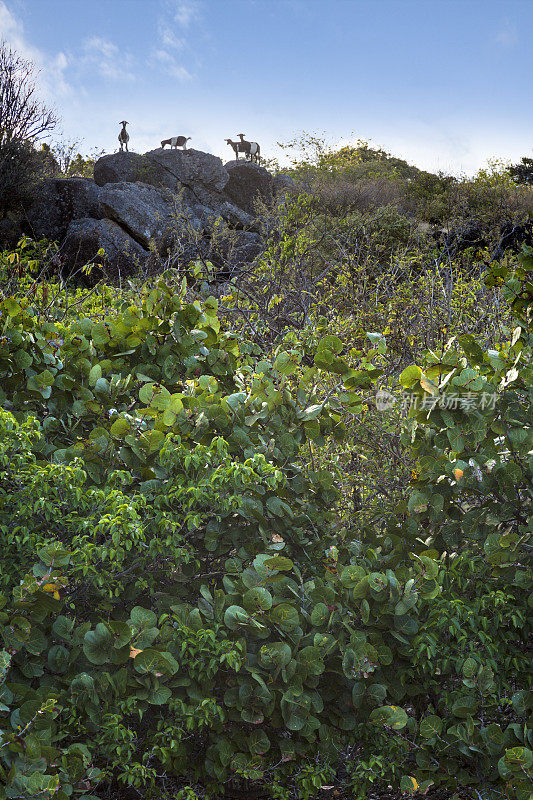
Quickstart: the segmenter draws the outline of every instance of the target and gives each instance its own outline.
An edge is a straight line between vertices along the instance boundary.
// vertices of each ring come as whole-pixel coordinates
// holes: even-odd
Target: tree
[[[39,159],[34,148],[35,141],[53,130],[57,123],[56,115],[38,98],[35,80],[35,67],[33,63],[20,57],[4,39],[0,44],[0,218],[5,217],[9,209],[13,208],[23,197],[32,181],[39,164]]]
[[[524,185],[533,186],[533,159],[528,157],[523,157],[520,163],[510,166],[508,171],[515,183]]]
[[[55,174],[59,177],[74,177],[93,178],[94,165],[97,159],[103,155],[105,151],[94,148],[91,153],[84,155],[79,151],[80,143],[78,140],[71,141],[61,140],[53,143],[49,151],[55,164],[56,170]],[[44,149],[48,145],[43,145]]]

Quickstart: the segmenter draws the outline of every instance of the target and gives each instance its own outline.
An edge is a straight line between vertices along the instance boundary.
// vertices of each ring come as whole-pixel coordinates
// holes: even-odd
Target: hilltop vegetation
[[[336,150],[314,139],[290,168],[286,191],[270,202],[257,200],[253,233],[262,240],[259,256],[236,268],[223,259],[169,257],[172,269],[115,283],[93,262],[72,276],[58,268],[57,244],[24,238],[0,255],[0,544],[4,553],[0,585],[0,798],[101,800],[133,797],[190,800],[232,793],[285,799],[335,796],[365,800],[371,791],[483,800],[530,800],[533,771],[530,676],[533,430],[531,187],[525,158],[520,172],[497,164],[470,180],[426,173],[365,143]],[[219,219],[215,231],[221,242],[233,234]]]
[[[485,268],[486,251],[463,252],[456,263],[414,232],[395,207],[337,214],[321,229],[316,194],[302,193],[263,213],[264,250],[254,266],[222,284],[213,282],[214,266],[196,263],[144,285],[79,287],[41,273],[50,246],[26,242],[3,258],[1,376],[2,544],[8,569],[2,575],[1,797],[105,797],[136,788],[145,797],[216,796],[230,785],[264,785],[273,797],[313,797],[325,784],[361,799],[374,783],[414,794],[439,786],[458,796],[528,798],[532,763],[527,694],[530,574],[527,561],[531,523],[531,249]],[[388,411],[376,406],[376,388],[387,389]]]

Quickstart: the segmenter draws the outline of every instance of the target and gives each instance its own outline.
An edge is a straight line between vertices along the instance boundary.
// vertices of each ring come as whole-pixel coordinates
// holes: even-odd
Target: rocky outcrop
[[[24,225],[30,235],[35,239],[46,238],[60,242],[64,237],[71,220],[85,217],[100,218],[99,201],[99,189],[92,180],[77,178],[69,179],[44,179],[35,189],[32,202],[26,210]]]
[[[236,266],[241,266],[245,264],[253,262],[256,257],[261,253],[262,249],[261,237],[257,233],[249,232],[239,231],[232,245],[232,249],[228,254],[229,261]]]
[[[148,256],[148,252],[128,235],[118,224],[108,219],[81,218],[71,222],[59,252],[61,261],[69,265],[71,271],[90,263],[99,264],[105,272],[110,273],[116,276],[134,274],[145,262]],[[105,256],[97,255],[100,249],[105,250]]]
[[[222,237],[219,233],[211,238],[204,235],[195,235],[193,231],[186,235],[177,236],[173,230],[159,242],[158,253],[168,266],[174,266],[198,259],[211,262],[219,271],[219,278],[226,281],[234,269],[251,263],[261,252],[263,247],[260,235],[253,232],[228,229]],[[153,260],[149,265],[153,269]]]
[[[224,191],[230,201],[251,215],[255,213],[257,201],[262,200],[266,202],[271,202],[274,196],[274,183],[272,175],[264,168],[254,163],[238,160],[234,160],[225,164],[225,168],[230,175]]]
[[[289,176],[283,173],[279,173],[273,177],[274,192],[277,197],[286,195],[292,193],[297,192],[297,186],[293,179]]]
[[[85,260],[92,261],[100,248],[105,248],[107,257],[98,259],[109,274],[131,274],[140,263],[159,258],[169,263],[184,262],[200,255],[222,266],[251,263],[261,251],[261,239],[257,232],[256,205],[258,197],[269,203],[277,193],[287,190],[287,185],[272,177],[266,169],[250,162],[236,161],[223,165],[220,158],[194,150],[181,151],[157,149],[141,155],[127,151],[102,157],[95,163],[95,181],[77,178],[42,180],[26,213],[25,230],[35,238],[48,238],[59,242],[62,268],[67,271],[77,267]],[[220,218],[228,225],[228,236],[220,237]]]
[[[99,186],[103,186],[108,183],[131,182],[141,181],[139,175],[141,171],[142,155],[132,152],[118,152],[101,157],[95,162],[94,169],[94,182]]]
[[[253,226],[254,218],[237,204],[232,203],[226,193],[222,192],[230,178],[220,159],[212,155],[195,150],[177,151],[158,148],[143,155],[131,153],[118,153],[100,158],[95,165],[95,183],[106,188],[113,184],[124,183],[149,185],[161,189],[167,189],[174,196],[181,207],[189,209],[188,218],[192,220],[196,219],[196,224],[210,225],[216,217],[221,217],[232,226],[243,228]]]
[[[129,182],[140,182],[158,187],[164,187],[176,192],[185,187],[193,188],[199,185],[215,191],[222,191],[228,182],[229,177],[220,159],[213,155],[192,149],[183,151],[179,150],[167,150],[160,148],[141,155],[133,153],[118,153],[101,157],[96,163],[94,169],[94,180],[100,187],[108,183]]]
[[[102,218],[110,219],[117,224],[143,248],[148,249],[151,239],[159,240],[172,224],[173,214],[175,206],[174,197],[170,191],[141,183],[122,182],[109,184],[99,189],[99,211]]]

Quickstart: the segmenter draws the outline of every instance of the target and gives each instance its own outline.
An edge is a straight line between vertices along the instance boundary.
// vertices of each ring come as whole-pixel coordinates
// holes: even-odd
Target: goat
[[[165,148],[166,145],[170,145],[171,149],[177,149],[178,146],[183,147],[183,151],[187,149],[187,141],[192,137],[178,136],[161,141],[161,148]]]
[[[130,137],[126,130],[126,125],[129,124],[127,121],[122,121],[120,124],[122,125],[122,129],[118,135],[118,139],[120,146],[120,151],[123,151],[124,144],[127,152],[128,150],[128,142]]]
[[[235,154],[236,160],[239,160],[239,152],[243,152],[246,153],[246,149],[241,142],[232,141],[231,139],[226,139],[225,142],[233,148]]]
[[[241,141],[240,142],[245,153],[245,155],[249,157],[250,161],[258,162],[260,154],[260,145],[256,142],[251,142],[244,140],[244,134],[238,134]]]

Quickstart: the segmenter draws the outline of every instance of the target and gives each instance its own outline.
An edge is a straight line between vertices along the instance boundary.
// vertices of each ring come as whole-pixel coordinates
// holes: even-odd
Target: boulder
[[[197,186],[192,193],[185,192],[183,198],[184,202],[188,202],[193,212],[203,221],[204,225],[209,226],[217,217],[221,217],[232,226],[238,228],[248,228],[254,226],[255,220],[252,215],[230,201],[225,193],[215,192],[203,187]]]
[[[255,229],[254,202],[257,196],[269,201],[274,195],[274,181],[265,169],[249,162],[229,162],[227,170],[219,158],[196,150],[181,151],[157,149],[144,155],[122,152],[100,158],[95,165],[95,181],[79,178],[42,180],[27,210],[23,229],[36,239],[44,237],[60,242],[60,259],[63,270],[71,270],[94,260],[100,247],[107,253],[102,263],[108,276],[131,274],[139,264],[157,266],[152,260],[173,258],[185,263],[190,258],[204,257],[212,260],[219,266],[251,263],[261,250],[261,241]],[[219,223],[220,218],[228,223],[229,231],[222,233]]]
[[[0,219],[0,248],[12,249],[16,248],[18,242],[22,236],[22,230],[18,220],[9,218]]]
[[[148,252],[115,222],[108,219],[97,220],[90,218],[81,218],[71,222],[59,252],[59,257],[62,264],[67,267],[69,272],[91,262],[100,264],[106,276],[122,276],[134,274],[146,260]],[[97,251],[102,247],[105,251],[105,256],[99,256]]]
[[[293,179],[289,176],[282,173],[273,176],[273,180],[274,190],[276,195],[285,195],[297,191],[297,186]]]
[[[114,221],[144,248],[148,249],[150,239],[160,240],[164,235],[178,220],[176,213],[178,208],[180,217],[179,224],[185,226],[187,220],[198,224],[198,220],[188,208],[183,209],[174,195],[167,189],[160,189],[147,184],[122,182],[106,184],[100,191],[100,211],[102,217]]]
[[[189,187],[193,187],[198,184],[214,191],[222,191],[228,182],[229,178],[220,158],[213,155],[192,149],[184,151],[160,149],[162,148],[147,153],[146,155],[154,164],[158,164],[161,169],[174,176],[182,184]]]
[[[132,152],[118,152],[116,153],[102,156],[95,162],[93,174],[95,183],[99,186],[103,186],[108,183],[131,182],[144,180],[139,176],[142,170],[143,156]]]
[[[272,201],[275,192],[273,179],[270,173],[264,168],[254,163],[241,160],[234,160],[225,164],[225,168],[229,174],[229,179],[223,192],[231,202],[249,214],[254,214],[256,200],[261,199],[267,202]]]
[[[228,259],[231,265],[236,267],[251,263],[260,254],[263,249],[260,236],[256,233],[245,231],[238,231],[236,237],[235,241],[231,250],[228,254]]]
[[[164,258],[170,266],[181,267],[196,259],[201,259],[212,262],[218,269],[224,271],[218,275],[228,277],[236,268],[252,262],[262,250],[261,239],[258,234],[246,231],[226,230],[214,236],[205,235],[196,235],[190,230],[188,234],[181,231],[169,231],[166,238],[160,240],[157,249],[160,257]]]
[[[159,148],[142,156],[134,153],[118,153],[102,157],[96,162],[94,170],[96,184],[107,187],[117,183],[133,183],[153,186],[159,189],[167,189],[179,196],[179,202],[183,208],[190,208],[189,216],[191,220],[196,220],[195,225],[208,225],[215,217],[221,217],[230,224],[240,228],[253,226],[254,220],[250,213],[233,202],[223,190],[230,178],[220,159],[212,155],[194,150],[166,150]]]
[[[100,188],[92,180],[77,178],[69,179],[45,179],[38,184],[34,192],[31,204],[27,207],[23,226],[33,238],[39,239],[44,237],[53,240],[62,241],[72,220],[85,217],[100,218],[99,199]]]
[[[164,187],[176,192],[185,187],[193,188],[197,185],[216,191],[222,191],[227,183],[229,178],[220,158],[213,155],[192,149],[183,151],[158,148],[143,155],[121,152],[101,157],[94,166],[94,180],[100,187],[108,183],[127,182],[141,182],[158,187]]]

